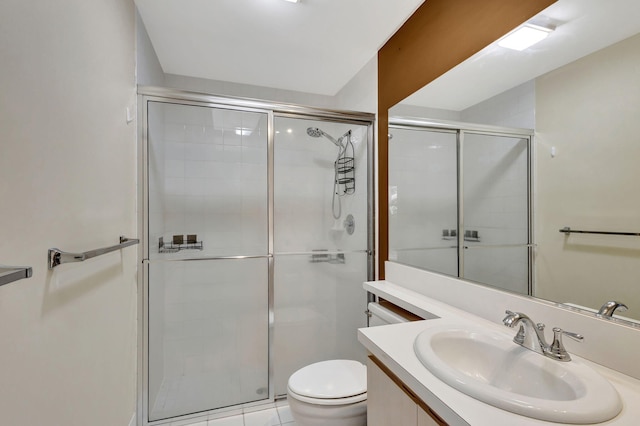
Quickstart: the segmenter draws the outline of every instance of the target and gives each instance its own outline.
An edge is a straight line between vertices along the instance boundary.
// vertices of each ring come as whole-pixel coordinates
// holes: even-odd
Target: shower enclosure
[[[361,283],[373,277],[372,163],[372,116],[202,95],[157,88],[140,88],[141,132],[140,192],[145,205],[140,219],[143,232],[143,265],[141,277],[141,341],[139,402],[143,425],[163,424],[176,418],[207,417],[271,402],[285,394],[288,375],[306,364],[332,358],[364,359],[365,354],[356,341],[356,328],[366,326],[366,294]],[[351,159],[349,171],[341,166],[345,158]]]
[[[495,286],[523,294],[530,294],[532,278],[531,182],[530,173],[532,131],[445,121],[390,118],[389,163],[389,256],[391,260],[441,273]]]

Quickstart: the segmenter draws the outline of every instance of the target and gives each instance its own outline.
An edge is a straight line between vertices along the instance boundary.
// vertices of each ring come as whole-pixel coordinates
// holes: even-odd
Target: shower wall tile
[[[256,164],[261,165],[266,163],[267,159],[267,154],[266,149],[258,147],[251,147],[243,146],[240,151],[241,153],[241,159],[243,163],[248,164]]]
[[[175,196],[180,195],[184,195],[186,186],[185,179],[183,178],[166,177],[164,180],[164,190],[166,194]]]
[[[168,122],[164,124],[164,137],[166,141],[176,141],[180,142],[184,140],[185,136],[186,128],[185,124],[169,123]]]
[[[207,144],[222,145],[223,143],[223,130],[219,128],[212,126],[205,126],[204,130],[205,136],[204,142]]]
[[[170,159],[165,159],[164,175],[166,179],[166,177],[173,178],[185,178],[185,164],[183,161]]]
[[[203,144],[207,142],[206,131],[206,126],[200,125],[187,125],[185,129],[185,140],[190,143]]]
[[[182,172],[182,177],[189,179],[208,178],[208,163],[204,161],[194,160],[186,160],[184,161],[176,161],[179,165]]]
[[[180,142],[176,142],[166,141],[164,144],[164,153],[166,159],[179,160],[185,160],[185,151],[184,144]],[[161,151],[160,149],[156,151]]]
[[[184,148],[184,160],[189,161],[200,161],[205,158],[206,152],[206,146],[198,143],[189,142],[183,144]]]
[[[238,145],[239,146],[231,146],[225,145],[223,149],[223,161],[226,163],[241,163],[245,161],[242,155],[242,147]],[[266,162],[261,163],[265,164]]]
[[[226,145],[237,146],[241,146],[242,144],[242,138],[241,136],[236,134],[235,131],[227,130],[225,130],[223,136],[223,144]]]
[[[185,303],[173,303],[169,302],[164,304],[164,317],[166,323],[174,323],[172,324],[178,323],[184,319],[185,309]]]
[[[257,191],[262,191],[262,183],[263,185],[265,180],[264,175],[264,166],[265,162],[260,163],[252,164],[243,164],[240,175],[240,179],[251,182],[250,186],[246,185],[242,186],[242,190],[247,194],[255,193]]]

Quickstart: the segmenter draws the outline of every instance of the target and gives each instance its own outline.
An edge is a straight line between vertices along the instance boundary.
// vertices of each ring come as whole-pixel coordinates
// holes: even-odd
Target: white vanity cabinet
[[[412,392],[375,357],[370,356],[367,365],[367,426],[442,426],[446,425],[431,409]]]

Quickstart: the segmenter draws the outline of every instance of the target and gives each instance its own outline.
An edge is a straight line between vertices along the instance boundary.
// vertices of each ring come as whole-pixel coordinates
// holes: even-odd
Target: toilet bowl
[[[367,391],[366,374],[366,366],[358,361],[350,360],[329,360],[315,363],[302,368],[290,376],[287,387],[287,393],[290,410],[297,426],[366,426],[367,421],[366,410]],[[380,325],[403,322],[407,320],[376,304],[371,302],[368,307],[371,314],[370,324]]]
[[[366,366],[357,361],[349,360],[330,360],[312,364],[297,371],[290,377],[287,389],[288,401],[291,412],[298,426],[366,426]]]

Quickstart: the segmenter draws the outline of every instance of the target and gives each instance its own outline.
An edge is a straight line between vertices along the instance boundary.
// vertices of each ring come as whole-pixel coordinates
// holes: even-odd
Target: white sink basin
[[[526,349],[514,343],[511,335],[475,327],[444,325],[428,329],[419,334],[414,343],[415,353],[422,363],[439,379],[458,390],[474,398],[499,408],[518,414],[546,421],[577,424],[599,423],[617,416],[623,407],[617,392],[607,380],[587,365],[575,359],[569,362],[556,361]]]

